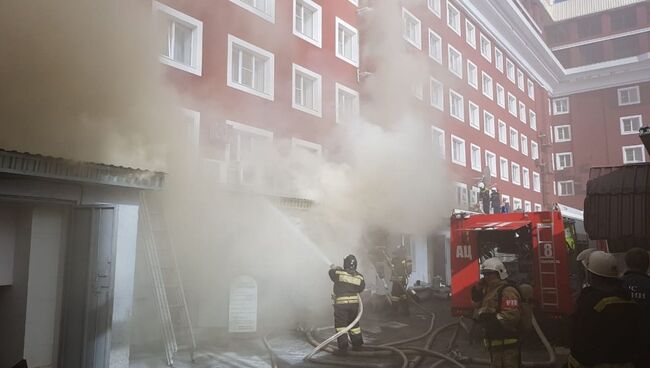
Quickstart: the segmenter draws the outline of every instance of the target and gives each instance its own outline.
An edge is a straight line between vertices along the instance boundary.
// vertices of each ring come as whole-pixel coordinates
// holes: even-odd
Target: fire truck
[[[527,283],[533,286],[536,314],[540,320],[562,320],[572,312],[574,301],[581,287],[584,275],[575,259],[578,252],[590,245],[584,229],[581,212],[557,204],[554,211],[536,212],[520,212],[489,214],[456,213],[451,217],[450,247],[452,279],[451,286],[451,294],[452,314],[456,316],[471,316],[473,309],[471,299],[471,287],[480,279],[480,263],[489,258],[497,257],[503,261],[511,280],[517,283]]]

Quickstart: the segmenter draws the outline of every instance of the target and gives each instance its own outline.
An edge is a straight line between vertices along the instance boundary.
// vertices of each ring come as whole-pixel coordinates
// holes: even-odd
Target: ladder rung
[[[542,287],[541,290],[552,291],[557,292],[557,288],[553,287]]]

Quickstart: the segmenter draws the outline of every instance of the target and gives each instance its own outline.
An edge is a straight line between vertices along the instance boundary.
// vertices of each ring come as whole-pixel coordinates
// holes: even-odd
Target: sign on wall
[[[233,333],[256,332],[257,328],[257,285],[256,280],[249,276],[238,276],[231,283],[230,289],[229,310],[229,332]]]

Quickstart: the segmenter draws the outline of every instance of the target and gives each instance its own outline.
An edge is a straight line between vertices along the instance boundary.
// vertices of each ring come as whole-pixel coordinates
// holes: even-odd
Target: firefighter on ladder
[[[412,260],[407,255],[405,245],[399,245],[397,248],[391,261],[392,271],[391,275],[392,287],[391,293],[392,309],[392,314],[396,315],[401,307],[403,314],[405,315],[410,315],[407,291],[408,278],[412,272]]]
[[[329,271],[330,278],[334,283],[333,287],[334,311],[335,328],[337,333],[343,330],[357,317],[359,310],[359,294],[365,289],[365,281],[363,277],[357,270],[357,258],[353,255],[349,255],[344,258],[343,268],[332,265]],[[363,340],[360,325],[358,321],[349,332],[338,337],[337,341],[339,350],[344,353],[348,348],[348,335],[354,350],[359,349],[363,343]]]

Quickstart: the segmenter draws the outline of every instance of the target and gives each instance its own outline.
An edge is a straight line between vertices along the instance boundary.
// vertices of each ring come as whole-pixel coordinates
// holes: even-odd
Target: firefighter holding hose
[[[334,283],[333,287],[334,311],[335,328],[337,333],[343,330],[354,321],[359,312],[359,294],[365,289],[365,282],[363,277],[357,270],[357,258],[353,255],[349,255],[344,258],[343,268],[332,265],[329,271],[330,278]],[[363,343],[363,339],[359,322],[357,322],[349,332],[338,337],[337,341],[339,350],[344,353],[348,348],[348,334],[354,351],[359,349]]]
[[[491,258],[484,261],[481,265],[481,273],[484,277],[471,289],[471,297],[477,309],[478,322],[485,330],[485,338],[484,342],[490,354],[491,368],[519,368],[521,360],[520,351],[520,336],[519,326],[521,317],[520,308],[521,297],[518,290],[507,281],[508,273],[503,263],[497,258]]]

